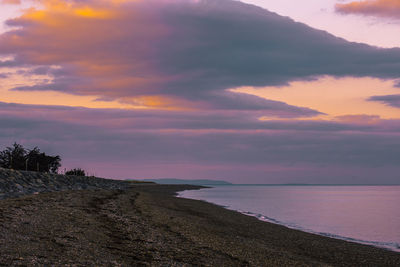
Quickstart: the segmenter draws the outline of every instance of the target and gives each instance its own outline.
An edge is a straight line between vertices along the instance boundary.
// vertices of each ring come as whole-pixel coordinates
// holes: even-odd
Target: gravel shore
[[[18,198],[0,200],[0,265],[8,266],[23,265],[32,266],[36,265],[101,266],[400,266],[400,253],[324,237],[294,230],[261,221],[205,202],[173,197],[174,193],[182,190],[199,188],[194,186],[150,185],[134,185],[127,190],[107,190],[101,189],[42,193]]]

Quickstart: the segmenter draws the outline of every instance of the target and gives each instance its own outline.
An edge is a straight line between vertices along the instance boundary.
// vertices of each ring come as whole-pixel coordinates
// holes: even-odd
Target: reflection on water
[[[180,192],[181,197],[204,200],[213,203],[257,217],[262,220],[280,224],[293,228],[342,239],[383,247],[400,252],[400,210],[398,206],[400,202],[400,186],[220,186],[214,188]]]

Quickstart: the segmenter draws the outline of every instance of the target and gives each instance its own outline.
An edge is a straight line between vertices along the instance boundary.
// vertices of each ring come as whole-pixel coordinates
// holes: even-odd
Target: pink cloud
[[[356,14],[373,16],[395,18],[400,18],[400,1],[396,0],[367,0],[365,1],[356,1],[348,3],[340,4],[336,4],[336,11],[345,14]]]
[[[21,4],[21,0],[1,0],[1,3],[6,4],[14,4],[16,5]]]
[[[220,111],[187,112],[144,110],[109,110],[48,106],[37,106],[0,103],[0,143],[5,146],[17,141],[29,148],[37,146],[50,153],[62,155],[65,168],[82,167],[101,176],[125,178],[143,178],[166,177],[191,178],[220,178],[238,182],[331,182],[357,182],[351,177],[343,175],[351,173],[361,181],[387,182],[398,178],[400,151],[398,145],[400,134],[400,121],[381,120],[374,124],[346,123],[323,121],[259,121],[242,112]],[[376,176],[379,171],[384,174]]]
[[[351,115],[337,116],[336,119],[341,122],[355,124],[372,124],[379,123],[381,122],[381,118],[379,116],[375,115],[369,115],[361,114],[359,115]]]

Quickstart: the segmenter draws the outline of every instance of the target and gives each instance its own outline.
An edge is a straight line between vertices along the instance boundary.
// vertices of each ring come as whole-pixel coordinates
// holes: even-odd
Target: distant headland
[[[140,180],[145,181],[154,182],[160,184],[180,184],[197,185],[201,185],[205,186],[210,185],[232,185],[232,183],[220,180],[212,180],[202,179],[192,180],[186,179],[166,178],[161,178],[159,179],[142,179]]]

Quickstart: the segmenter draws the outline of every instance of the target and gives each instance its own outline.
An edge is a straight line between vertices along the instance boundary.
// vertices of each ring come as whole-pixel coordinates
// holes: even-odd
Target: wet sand
[[[166,185],[137,185],[127,190],[90,190],[47,193],[0,201],[0,265],[8,266],[17,265],[130,266],[400,266],[400,253],[315,235],[260,221],[254,218],[204,202],[173,197],[176,191],[198,188],[194,186]]]

